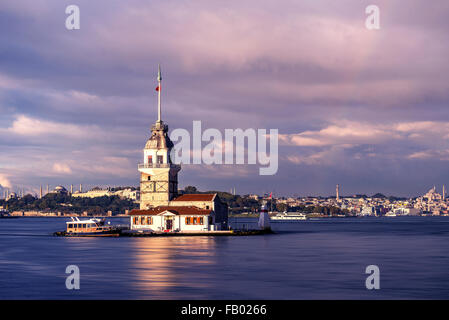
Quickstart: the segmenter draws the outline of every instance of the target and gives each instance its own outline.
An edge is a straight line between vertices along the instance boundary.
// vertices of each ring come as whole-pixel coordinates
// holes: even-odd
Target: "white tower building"
[[[173,144],[168,135],[168,125],[163,122],[161,118],[161,94],[162,90],[161,83],[162,79],[160,65],[158,71],[158,86],[156,89],[158,92],[158,119],[155,124],[151,126],[151,136],[148,140],[143,150],[144,159],[142,164],[138,164],[138,169],[141,175],[140,186],[140,209],[147,209],[152,207],[169,205],[169,201],[173,200],[177,196],[178,186],[178,173],[181,168],[179,165],[172,164],[170,157],[170,153],[173,147]]]
[[[260,212],[259,218],[258,225],[261,230],[267,230],[271,228],[270,225],[270,221],[268,213],[268,211],[265,204],[263,204],[261,209]]]

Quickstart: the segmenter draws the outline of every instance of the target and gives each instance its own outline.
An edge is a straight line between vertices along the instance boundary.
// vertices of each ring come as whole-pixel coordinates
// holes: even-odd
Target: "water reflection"
[[[188,292],[191,298],[204,296],[204,290],[206,290],[211,286],[210,273],[206,271],[216,264],[216,242],[214,238],[210,237],[181,237],[167,238],[135,238],[132,245],[134,250],[134,264],[136,280],[134,284],[136,289],[140,294],[140,298],[145,298],[172,299],[181,298],[178,289],[182,289],[184,293]]]

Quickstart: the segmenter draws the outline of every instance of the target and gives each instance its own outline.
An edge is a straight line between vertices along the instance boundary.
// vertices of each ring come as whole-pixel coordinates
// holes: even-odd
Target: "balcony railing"
[[[180,165],[173,164],[157,163],[149,163],[145,164],[138,164],[138,169],[142,169],[151,168],[149,169],[156,168],[179,168],[180,170]]]

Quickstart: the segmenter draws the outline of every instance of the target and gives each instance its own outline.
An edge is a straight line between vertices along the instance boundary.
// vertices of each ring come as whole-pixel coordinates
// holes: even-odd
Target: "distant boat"
[[[387,217],[396,217],[397,216],[393,211],[390,211],[384,215]]]
[[[4,209],[5,208],[0,208],[0,219],[14,218],[18,218],[15,216],[11,216],[8,210]]]
[[[302,213],[289,213],[285,212],[283,213],[279,213],[271,218],[272,221],[303,221],[307,219],[306,215]]]

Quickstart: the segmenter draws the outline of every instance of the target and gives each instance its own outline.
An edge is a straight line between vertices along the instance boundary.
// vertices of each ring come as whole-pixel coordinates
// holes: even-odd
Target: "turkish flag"
[[[161,90],[160,89],[158,85],[155,89],[157,91]]]

